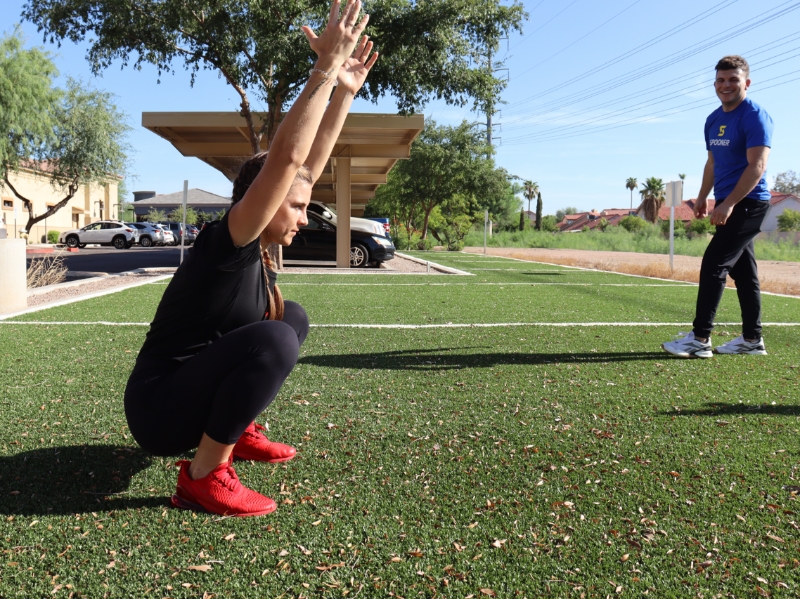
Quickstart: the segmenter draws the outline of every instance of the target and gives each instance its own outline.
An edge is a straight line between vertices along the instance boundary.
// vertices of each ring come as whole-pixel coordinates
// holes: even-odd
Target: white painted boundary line
[[[406,254],[395,252],[395,255],[424,265],[430,265],[430,267],[439,269],[446,273],[470,276],[474,276],[474,274],[469,272],[450,267],[444,266],[435,262],[430,261]],[[425,274],[423,273],[413,273],[416,274]]]
[[[582,286],[590,287],[597,286],[628,287],[692,287],[689,283],[674,282],[674,284],[658,284],[616,283],[572,283],[550,282],[491,282],[469,283],[452,282],[440,283],[430,283],[426,282],[416,283],[329,283],[293,282],[289,281],[280,283],[282,287],[295,286],[413,286],[467,286],[471,287],[478,286]]]
[[[560,328],[581,327],[665,327],[692,326],[691,322],[585,322],[581,323],[569,322],[510,322],[508,323],[460,323],[424,324],[310,324],[314,328],[386,329],[433,329],[456,328],[497,328],[520,327],[556,327]],[[36,325],[40,326],[55,325],[68,325],[85,326],[92,325],[115,326],[149,327],[150,323],[97,321],[93,322],[83,321],[79,322],[57,321],[50,322],[44,321],[0,321],[0,325]],[[765,322],[762,326],[783,327],[800,327],[800,322]],[[727,322],[715,323],[715,326],[740,326],[742,323]]]
[[[146,285],[172,277],[173,274],[156,276],[152,279],[143,281],[138,281],[83,295],[73,297],[32,307],[25,310],[7,314],[0,315],[0,323],[10,318],[27,314],[82,301],[115,293],[136,287]]]

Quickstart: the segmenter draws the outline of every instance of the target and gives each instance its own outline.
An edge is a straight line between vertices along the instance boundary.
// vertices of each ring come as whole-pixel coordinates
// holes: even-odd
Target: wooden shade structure
[[[388,173],[398,160],[410,157],[410,145],[424,127],[424,115],[405,116],[382,114],[352,113],[347,116],[342,130],[325,169],[313,188],[312,198],[337,207],[337,267],[349,268],[350,216],[361,216],[367,203],[373,198],[379,185],[386,183]],[[245,119],[238,112],[147,112],[142,114],[142,126],[167,140],[184,156],[198,158],[220,171],[231,181],[235,178],[241,164],[251,156],[251,148]],[[254,113],[257,128],[261,125],[261,116]],[[265,139],[261,148],[267,150]]]

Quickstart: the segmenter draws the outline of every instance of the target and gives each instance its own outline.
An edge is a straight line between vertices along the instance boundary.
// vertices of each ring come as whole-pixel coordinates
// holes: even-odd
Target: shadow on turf
[[[530,365],[564,363],[599,363],[656,360],[664,360],[664,352],[660,351],[655,352],[539,353],[494,353],[490,352],[469,354],[443,354],[441,348],[426,350],[411,350],[348,354],[341,354],[306,356],[300,359],[299,363],[323,367],[342,368],[372,368],[386,370],[433,370],[489,367],[508,364],[526,364]]]
[[[702,409],[682,410],[672,410],[660,412],[660,415],[673,417],[674,416],[713,416],[736,415],[758,414],[784,416],[800,416],[800,405],[747,404],[714,402],[705,403],[706,408]]]
[[[126,493],[134,476],[151,465],[152,457],[138,448],[109,445],[75,445],[38,449],[0,458],[0,513],[12,515],[39,515],[70,514],[145,507],[164,506],[168,500],[164,497],[127,497]]]

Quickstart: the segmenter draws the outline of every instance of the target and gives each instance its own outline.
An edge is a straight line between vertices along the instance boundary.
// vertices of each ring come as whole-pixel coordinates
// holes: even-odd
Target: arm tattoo
[[[329,78],[327,76],[324,80],[319,83],[311,93],[309,97],[309,100],[314,98],[320,88],[327,82]]]

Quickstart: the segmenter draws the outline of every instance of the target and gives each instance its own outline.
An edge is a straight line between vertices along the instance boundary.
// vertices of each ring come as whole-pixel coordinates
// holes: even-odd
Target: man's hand
[[[368,36],[364,36],[355,50],[353,56],[347,59],[339,70],[338,75],[338,83],[340,88],[355,95],[362,87],[370,70],[377,60],[379,55],[377,52],[370,56],[373,46],[373,42],[369,41]]]
[[[724,202],[723,203],[716,205],[710,216],[710,222],[714,225],[725,225],[726,222],[733,210],[733,205],[725,205],[728,203]]]
[[[698,199],[695,203],[693,211],[695,218],[700,219],[707,217],[707,210],[708,206],[707,199]]]

